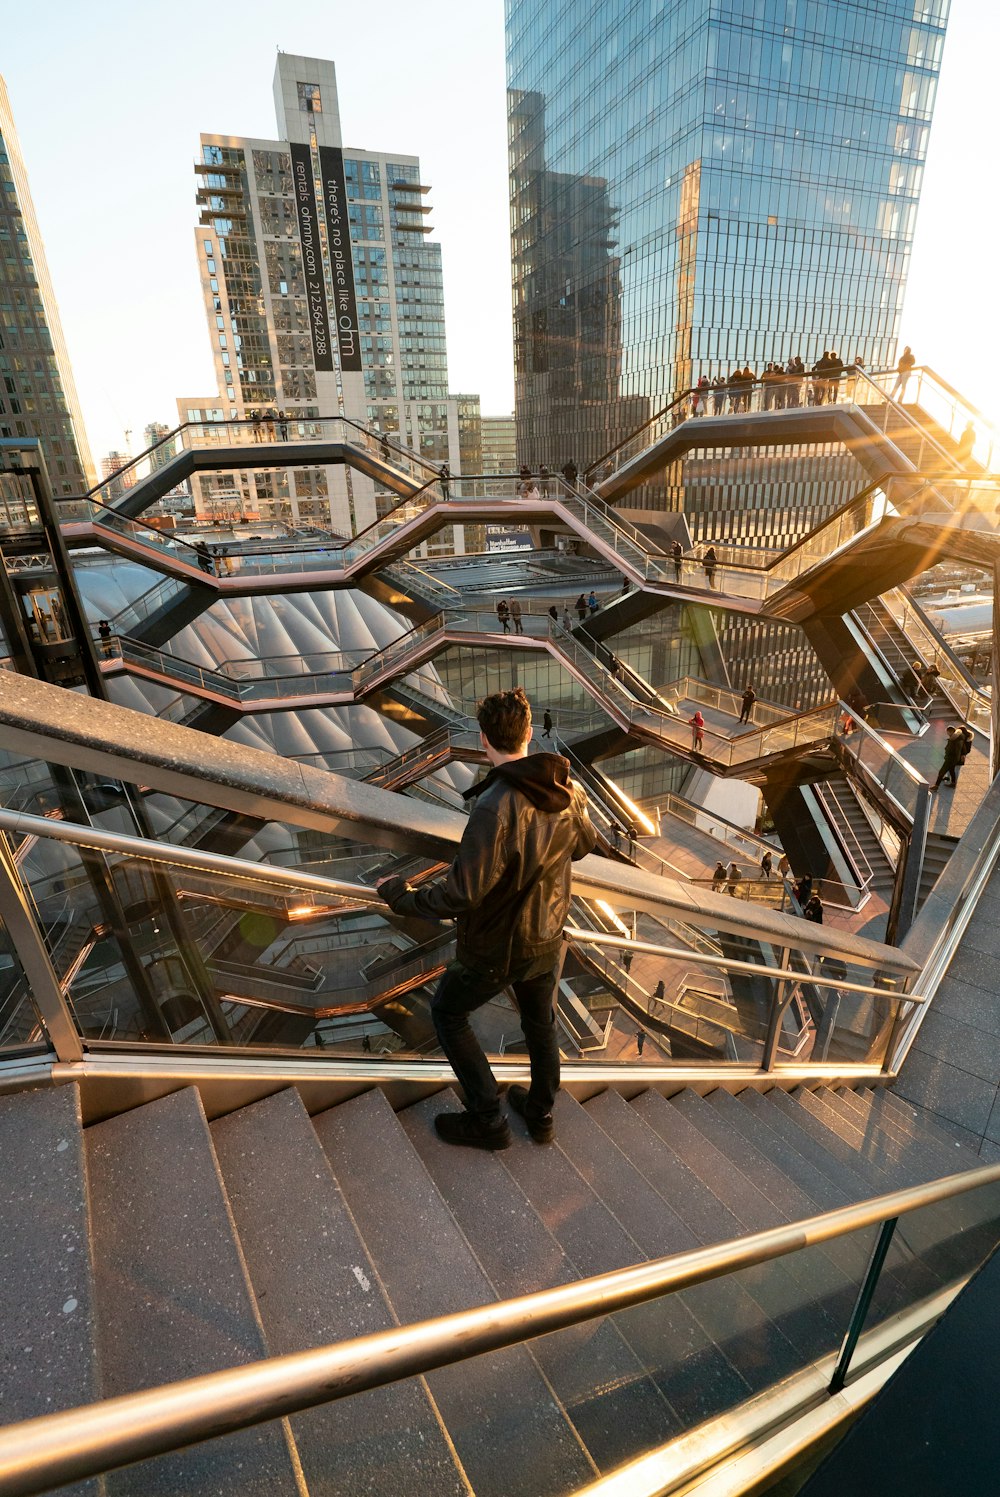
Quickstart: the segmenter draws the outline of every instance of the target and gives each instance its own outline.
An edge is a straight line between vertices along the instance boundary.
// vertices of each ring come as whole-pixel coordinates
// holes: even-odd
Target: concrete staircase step
[[[557,1101],[558,1145],[581,1178],[645,1257],[656,1257],[689,1250],[698,1242],[667,1202],[651,1190],[590,1111],[563,1093]],[[719,1342],[727,1340],[733,1327],[728,1303],[703,1301],[696,1316],[682,1293],[665,1301],[674,1326],[668,1344],[674,1360],[660,1355],[660,1386],[688,1425],[703,1419],[713,1410],[723,1410],[747,1397],[747,1383],[725,1354]]]
[[[918,1124],[923,1136],[936,1141],[952,1164],[952,1170],[965,1167],[976,1168],[981,1166],[982,1158],[940,1123],[932,1113],[918,1107],[888,1088],[881,1088],[872,1090],[873,1103],[891,1115],[899,1117],[905,1123]]]
[[[854,1148],[891,1176],[897,1186],[921,1183],[936,1178],[941,1171],[935,1167],[934,1151],[924,1149],[889,1124],[882,1124],[877,1117],[872,1119],[863,1118],[855,1105],[836,1092],[826,1089],[814,1093],[806,1092],[793,1094],[798,1102]]]
[[[691,1248],[739,1235],[738,1225],[700,1181],[618,1093],[609,1091],[588,1101],[586,1109],[633,1166],[646,1190],[652,1189],[687,1224]],[[751,1269],[733,1279],[720,1279],[683,1293],[681,1300],[700,1321],[753,1392],[771,1385],[774,1381],[801,1368],[803,1356],[771,1318],[757,1294],[758,1270]],[[660,1247],[663,1236],[643,1232],[643,1216],[656,1223],[655,1201],[647,1204],[641,1192],[636,1199],[643,1204],[629,1230],[638,1236],[643,1253],[649,1258],[679,1249]]]
[[[737,1227],[731,1235],[738,1237],[776,1226],[776,1212],[749,1178],[708,1140],[686,1116],[688,1093],[681,1093],[669,1102],[658,1093],[646,1092],[632,1105],[728,1210]],[[772,1318],[804,1356],[811,1358],[835,1347],[843,1325],[830,1315],[816,1295],[815,1265],[803,1262],[798,1254],[754,1270],[760,1276],[754,1291]]]
[[[823,1170],[808,1157],[808,1141],[789,1124],[782,1127],[782,1119],[762,1110],[760,1093],[748,1088],[737,1097],[719,1088],[706,1099],[724,1116],[732,1116],[760,1152],[803,1190],[814,1204],[812,1214],[836,1209],[851,1204],[866,1188],[860,1177],[855,1177],[853,1187]],[[900,1243],[893,1243],[871,1312],[876,1316],[887,1314],[939,1288],[939,1279],[927,1270]],[[841,1264],[853,1275],[855,1283],[860,1283],[869,1261],[869,1242],[850,1235],[838,1243]]]
[[[440,1111],[459,1106],[455,1093],[440,1093],[397,1115],[499,1297],[506,1298],[574,1281],[580,1276],[505,1167],[501,1154],[485,1154],[447,1146],[435,1133],[432,1120]],[[538,1340],[531,1351],[599,1469],[607,1471],[663,1442],[680,1424],[613,1320],[594,1321]]]
[[[271,1355],[280,1356],[393,1328],[396,1323],[322,1147],[296,1090],[288,1090],[213,1122],[211,1132]],[[466,1497],[467,1489],[422,1379],[410,1379],[294,1415],[290,1421],[310,1497],[336,1497],[345,1492],[387,1497],[403,1492],[419,1497]]]
[[[714,1104],[691,1091],[674,1100],[695,1127],[751,1181],[774,1210],[773,1223],[797,1221],[819,1213],[822,1208],[758,1146],[752,1137],[753,1119],[734,1103],[735,1112],[723,1112],[718,1101]],[[810,1249],[806,1260],[811,1270],[816,1292],[821,1292],[826,1313],[838,1324],[845,1325],[854,1303],[859,1273],[864,1271],[863,1254],[847,1239],[828,1243],[821,1248]]]
[[[494,1290],[382,1092],[373,1089],[315,1118],[313,1123],[395,1315],[403,1325],[495,1301]],[[437,1370],[426,1381],[460,1462],[477,1497],[555,1497],[572,1491],[594,1477],[595,1467],[528,1348],[516,1347]]]
[[[794,1097],[775,1092],[775,1104],[832,1154],[855,1169],[866,1183],[869,1195],[883,1194],[921,1182],[927,1173],[908,1167],[898,1167],[885,1158],[880,1159],[863,1149],[861,1137],[853,1125],[811,1093]],[[961,1241],[961,1222],[956,1213],[956,1201],[910,1213],[897,1229],[896,1236],[943,1281],[968,1271],[972,1254],[963,1247]]]
[[[924,1120],[917,1111],[893,1097],[886,1088],[840,1089],[823,1092],[823,1100],[860,1126],[866,1149],[882,1143],[920,1179],[929,1181],[980,1167],[983,1162],[972,1151]],[[965,1267],[975,1266],[993,1250],[997,1240],[1000,1190],[990,1187],[943,1203],[936,1211],[950,1221],[953,1230],[961,1229],[960,1250]]]
[[[883,1118],[879,1110],[871,1113],[871,1099],[856,1100],[846,1091],[834,1091],[824,1088],[816,1093],[802,1093],[801,1104],[838,1131],[843,1138],[900,1183],[921,1184],[928,1180],[935,1180],[948,1171],[953,1162],[932,1138],[921,1138],[912,1130],[904,1130],[897,1118]]]
[[[925,1125],[917,1114],[910,1114],[894,1104],[887,1091],[838,1089],[822,1094],[828,1105],[834,1106],[859,1127],[867,1148],[881,1144],[915,1173],[916,1179],[927,1181],[981,1167],[982,1161],[972,1151]],[[953,1199],[949,1211],[965,1233],[975,1232],[985,1245],[984,1252],[990,1251],[995,1242],[993,1192],[988,1190]]]
[[[5,1329],[0,1365],[0,1405],[5,1425],[91,1403],[100,1396],[96,1350],[96,1312],[90,1243],[86,1173],[78,1087],[68,1085],[0,1097],[0,1156],[4,1161],[0,1184],[0,1323]],[[61,1489],[78,1497],[95,1497],[100,1488],[96,1480]]]
[[[85,1140],[90,1195],[102,1396],[109,1397],[255,1361],[268,1354],[230,1214],[199,1095],[189,1088],[86,1129]],[[297,1463],[286,1421],[275,1421],[111,1473],[105,1479],[110,1497],[170,1497],[182,1492],[254,1497],[301,1496]]]
[[[770,1127],[774,1133],[787,1141],[843,1194],[843,1205],[864,1201],[893,1188],[884,1177],[873,1183],[866,1173],[858,1170],[852,1153],[841,1146],[840,1140],[809,1114],[801,1114],[787,1094],[776,1087],[764,1094],[748,1089],[740,1092],[740,1103]],[[935,1291],[948,1275],[938,1267],[922,1262],[919,1250],[898,1231],[889,1250],[889,1266],[906,1289],[909,1302]],[[874,1237],[859,1238],[869,1251]]]

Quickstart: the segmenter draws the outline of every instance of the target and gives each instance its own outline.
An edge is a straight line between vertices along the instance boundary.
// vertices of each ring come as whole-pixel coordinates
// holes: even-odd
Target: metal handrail
[[[667,420],[674,428],[689,416],[697,419],[699,406],[707,414],[711,402],[713,415],[724,414],[727,403],[731,414],[746,413],[759,402],[759,411],[786,409],[784,393],[791,385],[799,394],[790,404],[800,406],[802,395],[821,394],[820,404],[825,404],[827,396],[833,394],[833,404],[838,404],[836,394],[843,379],[848,395],[847,404],[864,405],[856,398],[858,387],[871,387],[880,401],[897,410],[948,460],[948,455],[904,408],[874,381],[878,378],[897,378],[896,368],[868,371],[857,365],[845,365],[836,375],[811,369],[795,375],[779,369],[774,383],[761,376],[737,385],[729,378],[722,387],[683,387],[663,406],[617,443],[588,465],[583,475],[586,480],[648,433],[652,433]]]
[[[635,954],[648,954],[695,963],[742,975],[766,977],[819,987],[833,987],[839,992],[852,992],[892,1002],[923,1004],[927,1000],[920,994],[895,990],[889,987],[843,981],[820,973],[814,974],[807,968],[798,970],[762,962],[739,961],[724,955],[720,957],[609,934],[602,932],[586,931],[567,924],[564,935],[572,942],[605,946]]]
[[[32,834],[62,842],[120,854],[163,866],[176,866],[286,890],[308,891],[385,913],[385,903],[366,885],[314,875],[172,844],[160,843],[86,826],[0,809],[0,832]],[[599,933],[587,932],[568,925],[565,932],[568,939],[700,963],[748,975],[770,977],[867,995],[894,1002],[923,1003],[921,996],[892,987],[850,982],[824,974],[759,963],[745,962]],[[879,959],[881,970],[905,975],[914,968],[910,961],[887,946]],[[861,957],[847,952],[846,961],[874,966],[875,956]],[[846,956],[833,937],[828,954]],[[729,905],[741,903],[721,896],[728,915]],[[808,927],[810,937],[815,940],[821,928]]]
[[[204,431],[206,427],[242,427],[251,433],[257,424],[250,418],[231,417],[220,421],[185,421],[169,431],[110,475],[84,492],[82,498],[92,498],[102,489],[106,489],[115,480],[120,481],[154,452],[180,437],[181,450],[190,450],[190,446],[183,434],[190,430]],[[383,433],[340,413],[330,416],[304,417],[298,411],[286,412],[287,425],[300,424],[318,425],[325,422],[341,423],[359,432],[380,449],[385,446],[426,470],[432,470],[432,477],[436,479],[439,473],[439,467],[396,440],[394,433]],[[180,455],[175,449],[174,456]]]
[[[507,1300],[301,1352],[265,1360],[15,1424],[0,1433],[0,1497],[25,1497],[199,1442],[461,1362],[621,1311],[887,1222],[1000,1181],[1000,1165],[993,1165],[898,1191],[710,1247],[704,1247]]]

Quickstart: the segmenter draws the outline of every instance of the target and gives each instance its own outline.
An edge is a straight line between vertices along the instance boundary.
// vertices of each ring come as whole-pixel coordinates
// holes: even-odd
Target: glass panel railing
[[[260,660],[227,661],[214,668],[203,667],[163,650],[125,636],[101,642],[105,658],[118,654],[124,663],[161,676],[171,684],[180,686],[200,695],[220,696],[235,704],[290,697],[351,693],[353,673],[361,662],[369,658],[368,652],[326,652],[294,657],[286,656]]]
[[[977,466],[987,473],[993,470],[995,456],[999,451],[996,430],[990,420],[930,368],[923,366],[912,369],[901,391],[899,377],[894,371],[875,375],[865,382],[863,403],[879,405],[891,400],[898,410],[903,410],[915,428],[921,430],[927,438],[924,462],[917,466],[932,466],[926,460],[928,453],[941,460],[944,467],[951,470]]]
[[[423,1054],[436,1049],[427,991],[441,963],[425,968],[371,891],[371,882],[400,862],[386,853],[333,840],[325,851],[315,837],[292,853],[241,861],[3,811],[3,823],[30,830],[38,840],[17,870],[80,1032],[91,1041],[292,1047],[335,1045],[356,1053],[363,1035],[377,1032],[392,1053]],[[637,1021],[651,1034],[649,1059],[682,1060],[696,1041],[708,1058],[772,1065],[809,1056],[830,1031],[828,1051],[850,1030],[853,1057],[877,1067],[883,1055],[882,1037],[863,1006],[909,1003],[904,994],[884,993],[863,964],[845,960],[834,969],[800,949],[777,953],[767,941],[736,943],[719,930],[715,905],[728,916],[733,904],[707,896],[701,909],[697,900],[672,937],[654,917],[577,899],[567,935],[572,956],[560,991],[569,1033],[589,1014],[604,1013],[600,1026],[591,1021],[581,1055],[608,1021],[626,1036]],[[369,963],[393,947],[401,954],[392,983],[372,981]],[[802,921],[802,938],[840,949],[838,938]],[[441,867],[409,859],[411,880]],[[767,904],[777,897],[777,886],[759,891]],[[109,896],[119,909],[113,927],[108,917]]]
[[[481,752],[479,729],[459,729],[448,726],[441,729],[389,759],[366,776],[369,782],[391,788],[433,771],[462,753]]]
[[[838,741],[841,751],[859,767],[869,779],[881,787],[912,822],[917,813],[921,795],[926,792],[927,782],[895,749],[850,708],[841,703],[842,714]]]
[[[786,553],[770,569],[769,576],[784,583],[792,581],[863,534],[875,528],[885,519],[897,515],[891,499],[891,484],[887,481],[870,487]]]
[[[205,421],[185,424],[170,432],[90,491],[87,497],[114,506],[126,499],[130,490],[186,450],[227,447],[249,447],[276,442],[296,444],[341,442],[356,447],[419,484],[437,475],[438,467],[400,444],[395,436],[380,433],[344,417],[298,419],[295,415],[264,414],[258,419]],[[249,454],[245,460],[248,466],[253,460]]]
[[[736,371],[727,379],[720,375],[713,384],[682,390],[672,402],[594,463],[584,475],[588,482],[596,485],[605,482],[689,419],[757,414],[841,403],[866,403],[868,377],[857,367],[841,367],[832,371],[778,370],[744,377],[743,371]],[[880,389],[874,397],[881,402],[886,398]]]
[[[1000,444],[995,424],[931,368],[924,366],[914,369],[913,402],[933,420],[957,445],[956,460],[959,467],[977,465],[987,473],[995,471],[997,459],[1000,455]]]
[[[842,403],[857,404],[904,453],[918,471],[941,476],[954,474],[974,464],[989,473],[998,449],[993,425],[930,369],[914,369],[902,390],[896,370],[867,372],[854,366],[832,371],[774,372],[745,379],[738,373],[713,385],[684,391],[634,433],[592,465],[584,477],[593,486],[607,482],[689,419],[782,412],[788,409]]]
[[[933,687],[938,687],[952,704],[958,714],[988,737],[991,730],[991,693],[973,681],[967,669],[953,652],[945,639],[935,630],[924,612],[903,589],[895,589],[881,596],[878,606],[886,611],[913,650],[923,667],[923,693],[925,702],[933,698]]]
[[[707,724],[699,731],[674,707],[666,691],[653,694],[648,686],[639,701],[632,687],[560,625],[552,623],[550,633],[559,654],[613,712],[633,727],[682,752],[703,754],[705,758],[729,768],[799,748],[835,735],[840,711],[834,703],[791,717],[776,710],[774,723],[748,727],[733,736]],[[719,691],[719,698],[738,716],[738,697],[733,693]],[[697,692],[706,683],[694,683],[688,702],[697,707]]]
[[[594,495],[553,480],[553,514],[558,520],[560,511],[579,533],[651,586],[683,586],[762,603],[810,569],[912,503],[921,492],[932,496],[937,507],[947,506],[954,483],[929,485],[917,479],[871,486],[803,542],[776,558],[774,551],[748,553],[740,548],[700,548],[675,560],[652,548],[646,538]],[[461,603],[459,592],[400,555],[423,537],[412,526],[434,505],[443,514],[447,507],[439,483],[432,483],[411,500],[405,500],[351,541],[294,539],[261,543],[239,538],[212,545],[196,534],[167,533],[88,500],[93,525],[155,552],[176,571],[176,562],[216,578],[338,572],[379,562],[408,594],[449,607]],[[126,632],[168,605],[180,584],[167,579],[121,611],[114,623]],[[607,607],[629,592],[627,586],[618,594],[602,600]],[[496,518],[498,501],[491,501],[491,512]],[[461,489],[461,480],[450,483],[451,490]],[[449,504],[461,499],[461,493],[453,493]]]

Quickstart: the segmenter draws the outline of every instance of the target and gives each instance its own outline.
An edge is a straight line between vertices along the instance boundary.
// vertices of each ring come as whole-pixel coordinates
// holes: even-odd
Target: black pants
[[[522,1032],[527,1044],[531,1076],[527,1111],[539,1117],[550,1113],[559,1087],[560,1067],[555,1025],[554,996],[556,973],[553,957],[549,956],[516,965],[505,978],[494,979],[472,971],[456,960],[451,962],[442,976],[431,1003],[431,1013],[439,1042],[464,1092],[468,1111],[490,1124],[501,1118],[498,1086],[480,1044],[469,1022],[469,1016],[509,985],[513,990],[519,1007]]]

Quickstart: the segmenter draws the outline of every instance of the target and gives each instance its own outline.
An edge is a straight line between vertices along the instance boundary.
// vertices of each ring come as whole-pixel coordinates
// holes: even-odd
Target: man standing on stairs
[[[966,748],[966,738],[959,727],[951,725],[947,729],[947,736],[942,763],[936,780],[931,788],[933,792],[939,788],[947,775],[950,788],[957,786],[957,776]]]
[[[444,881],[414,889],[398,876],[381,879],[375,889],[396,914],[426,919],[457,919],[457,952],[440,981],[430,1007],[438,1039],[464,1091],[466,1111],[438,1114],[435,1129],[447,1143],[492,1150],[505,1149],[512,1140],[495,1079],[468,1017],[509,986],[517,999],[530,1062],[531,1088],[511,1087],[507,1097],[537,1143],[553,1138],[552,1108],[559,1085],[559,1055],[555,1027],[554,999],[563,931],[571,896],[571,862],[588,854],[597,845],[583,791],[570,780],[568,760],[555,753],[527,754],[532,732],[530,705],[522,687],[483,698],[476,707],[482,746],[491,768],[484,780],[465,795],[475,801],[456,857]]]

